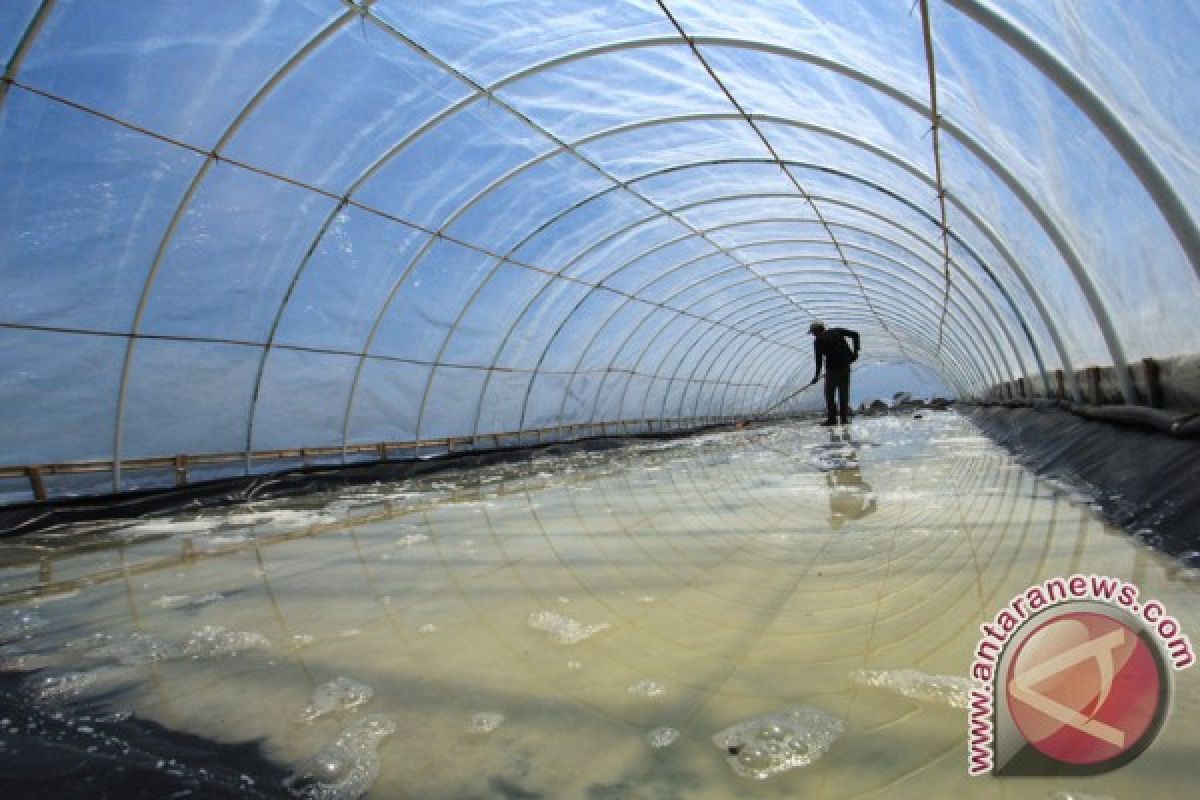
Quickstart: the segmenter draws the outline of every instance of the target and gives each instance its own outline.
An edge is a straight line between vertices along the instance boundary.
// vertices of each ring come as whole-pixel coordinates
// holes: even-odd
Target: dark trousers
[[[824,393],[827,412],[827,420],[833,422],[839,420],[843,423],[848,422],[850,414],[849,388],[851,367],[847,366],[843,367],[827,368],[825,376]],[[838,395],[836,404],[834,394]]]

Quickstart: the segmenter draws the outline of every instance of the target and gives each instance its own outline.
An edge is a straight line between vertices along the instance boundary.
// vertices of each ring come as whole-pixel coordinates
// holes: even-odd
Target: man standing
[[[830,426],[838,424],[839,420],[843,424],[848,423],[850,402],[849,397],[850,365],[859,358],[860,338],[858,333],[852,330],[841,328],[826,329],[824,323],[818,320],[810,325],[809,333],[814,336],[814,355],[816,370],[811,385],[816,384],[820,377],[824,361],[826,373],[824,391],[827,413],[827,418],[821,425]],[[853,343],[853,349],[845,342],[848,337]],[[838,396],[835,404],[835,392]]]

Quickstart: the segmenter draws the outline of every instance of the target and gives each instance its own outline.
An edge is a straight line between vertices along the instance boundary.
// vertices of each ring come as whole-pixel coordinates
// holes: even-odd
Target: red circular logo
[[[1108,761],[1126,753],[1156,733],[1166,680],[1158,659],[1138,632],[1116,619],[1100,613],[1080,611],[1060,615],[1036,628],[1020,645],[1010,665],[1005,686],[1011,717],[1026,741],[1049,758],[1068,764],[1089,765]]]

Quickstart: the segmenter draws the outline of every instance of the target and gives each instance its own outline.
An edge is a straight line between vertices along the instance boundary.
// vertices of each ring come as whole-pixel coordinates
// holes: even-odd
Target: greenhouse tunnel
[[[0,9],[0,606],[0,756],[12,796],[70,797],[72,789],[20,766],[33,747],[49,764],[89,745],[54,721],[87,711],[161,769],[130,761],[121,778],[92,758],[79,774],[103,796],[496,797],[909,797],[1186,796],[1187,742],[1200,734],[1200,682],[1175,671],[1171,721],[1138,760],[1089,783],[1063,773],[1014,783],[966,778],[965,681],[979,625],[1023,587],[1058,574],[1109,574],[1153,592],[1196,634],[1200,536],[1200,92],[1200,4],[1189,0],[472,0],[3,0]],[[809,329],[814,320],[861,334],[850,424],[830,433],[813,426],[824,406]],[[588,656],[567,663],[628,669],[614,700],[514,655],[533,629]],[[779,725],[807,755],[782,757],[737,738],[747,717]],[[315,694],[309,714],[232,711],[235,691],[287,708]],[[812,625],[810,607],[845,629],[796,644],[779,628]],[[466,669],[472,647],[512,649],[490,677]],[[811,666],[821,679],[790,692],[768,666]],[[915,630],[886,638],[903,607],[924,609]],[[501,576],[547,557],[554,565],[501,584]],[[284,589],[266,584],[287,570],[306,577]],[[435,642],[453,642],[457,655],[420,655]],[[332,746],[344,770],[319,771]],[[400,764],[406,746],[425,766]]]

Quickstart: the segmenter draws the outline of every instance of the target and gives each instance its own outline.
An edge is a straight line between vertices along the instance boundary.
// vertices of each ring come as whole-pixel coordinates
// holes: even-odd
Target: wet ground
[[[1133,581],[1163,603],[1189,633],[1200,637],[1200,576],[1104,524],[1085,492],[1035,477],[953,412],[863,420],[842,431],[790,424],[557,457],[237,509],[53,533],[0,544],[0,767],[17,791],[47,798],[45,776],[79,753],[135,772],[119,797],[141,781],[160,797],[263,796],[413,798],[1112,798],[1126,800],[1191,797],[1200,720],[1200,670],[1177,673],[1171,716],[1152,749],[1122,769],[1100,777],[1005,780],[967,777],[965,691],[979,626],[1028,585],[1055,576],[1094,572]]]

